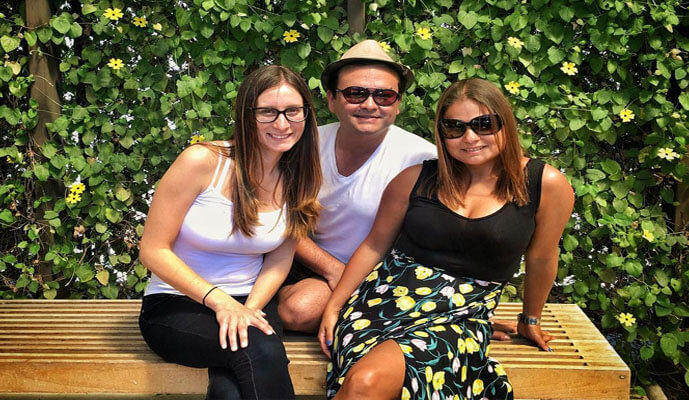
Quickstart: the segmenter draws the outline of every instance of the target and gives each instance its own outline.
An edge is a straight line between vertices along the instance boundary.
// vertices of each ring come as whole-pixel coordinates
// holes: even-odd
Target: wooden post
[[[355,33],[364,33],[365,21],[365,10],[363,1],[359,0],[347,0],[347,19],[349,26],[349,34],[352,35]]]
[[[51,138],[45,124],[53,122],[61,115],[61,104],[57,86],[60,77],[57,61],[59,57],[51,43],[42,43],[38,40],[36,45],[29,48],[29,71],[35,79],[30,92],[32,98],[38,102],[38,123],[30,134],[30,140],[28,152],[34,162],[39,162],[43,159],[41,148]],[[48,26],[51,17],[51,13],[49,0],[26,0],[25,5],[28,30],[33,31],[42,26]],[[53,201],[48,204],[42,203],[39,209],[35,210],[37,219],[42,227],[40,234],[42,248],[38,259],[42,260],[45,253],[50,245],[54,243],[54,238],[48,227],[50,226],[47,221],[41,220],[46,210],[52,209]],[[54,181],[49,180],[45,182],[36,181],[33,195],[37,198],[48,196],[55,199],[60,193],[58,184]],[[52,280],[52,264],[39,261],[37,272],[43,282]]]

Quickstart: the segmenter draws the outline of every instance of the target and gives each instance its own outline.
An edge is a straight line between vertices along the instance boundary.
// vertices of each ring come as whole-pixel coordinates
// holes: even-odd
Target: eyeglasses
[[[251,108],[254,112],[257,122],[262,123],[271,123],[277,120],[280,114],[284,115],[287,121],[292,122],[302,122],[307,118],[309,109],[307,106],[301,106],[299,107],[289,107],[281,111],[271,107],[253,107]]]
[[[366,101],[370,95],[372,96],[375,103],[380,106],[390,106],[400,99],[400,94],[391,89],[376,89],[353,86],[342,89],[336,89],[334,93],[341,92],[345,100],[351,104],[360,104]]]
[[[456,119],[440,119],[440,134],[442,138],[448,139],[461,138],[465,133],[467,128],[469,127],[477,134],[482,136],[495,134],[497,132],[502,128],[503,124],[501,117],[497,114],[487,114],[473,118],[471,121],[467,122]]]

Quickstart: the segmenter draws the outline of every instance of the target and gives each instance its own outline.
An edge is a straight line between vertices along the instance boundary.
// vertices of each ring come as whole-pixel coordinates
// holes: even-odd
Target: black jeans
[[[166,361],[197,368],[208,368],[209,384],[206,399],[211,400],[248,399],[287,400],[296,398],[288,372],[288,361],[282,339],[282,328],[277,315],[277,302],[274,298],[263,310],[267,314],[266,318],[275,331],[276,335],[267,335],[255,327],[249,327],[248,334],[249,344],[247,348],[231,351],[229,344],[225,350],[220,347],[219,336],[219,328],[214,311],[185,296],[166,294],[154,294],[143,297],[139,324],[142,335],[149,347]],[[247,297],[234,297],[243,304]]]

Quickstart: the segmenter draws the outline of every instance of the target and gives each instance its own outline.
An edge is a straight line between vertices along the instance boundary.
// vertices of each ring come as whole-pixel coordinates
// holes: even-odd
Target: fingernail
[[[231,350],[234,351],[238,350],[237,349],[236,345],[234,346],[232,346]]]
[[[332,345],[332,341],[331,340],[327,340],[327,342],[326,342],[328,346]]]
[[[551,348],[548,348],[548,352],[553,352],[555,351]]]
[[[228,348],[227,347],[226,344],[221,344],[221,348],[224,349]]]

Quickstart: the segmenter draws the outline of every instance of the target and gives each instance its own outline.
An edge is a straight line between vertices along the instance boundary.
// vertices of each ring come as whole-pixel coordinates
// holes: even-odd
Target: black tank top
[[[529,202],[521,207],[513,202],[509,202],[496,212],[480,218],[469,218],[459,215],[439,201],[436,193],[430,193],[422,188],[426,182],[433,182],[437,177],[437,160],[424,161],[422,170],[410,196],[410,200],[401,231],[394,247],[412,257],[420,264],[444,269],[451,275],[469,277],[489,281],[507,281],[518,271],[523,253],[529,244],[535,228],[535,217],[540,202],[542,172],[545,164],[541,160],[530,159],[525,169]]]

